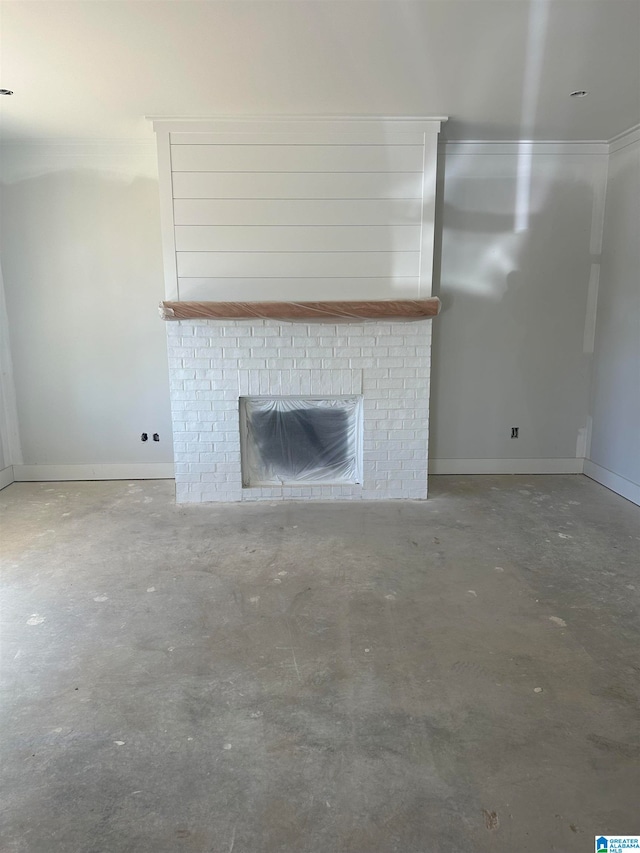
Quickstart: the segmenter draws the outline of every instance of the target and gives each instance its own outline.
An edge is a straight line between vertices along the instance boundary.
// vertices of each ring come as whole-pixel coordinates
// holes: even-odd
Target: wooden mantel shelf
[[[250,318],[298,321],[373,320],[419,320],[437,316],[440,310],[440,300],[436,297],[414,300],[405,299],[395,300],[290,302],[210,302],[188,301],[165,301],[160,303],[160,316],[165,320],[200,319],[246,319]]]

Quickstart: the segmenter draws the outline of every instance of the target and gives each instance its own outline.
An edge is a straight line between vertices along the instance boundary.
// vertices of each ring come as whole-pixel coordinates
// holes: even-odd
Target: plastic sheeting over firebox
[[[246,397],[240,399],[240,413],[243,485],[247,487],[303,483],[360,483],[361,476],[362,398],[358,397]]]

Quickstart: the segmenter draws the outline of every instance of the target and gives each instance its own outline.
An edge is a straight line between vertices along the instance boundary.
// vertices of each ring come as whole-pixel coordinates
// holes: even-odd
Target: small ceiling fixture
[[[589,93],[585,90],[577,90],[570,93],[570,97],[575,98],[583,98],[587,96],[588,94]]]
[[[12,95],[13,93],[13,91],[12,90],[4,89],[0,89],[0,95]]]

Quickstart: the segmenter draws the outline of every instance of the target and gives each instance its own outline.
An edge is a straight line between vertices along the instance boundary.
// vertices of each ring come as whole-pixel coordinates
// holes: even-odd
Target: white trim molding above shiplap
[[[13,466],[8,466],[0,471],[0,490],[5,488],[14,482],[14,475]]]
[[[220,115],[214,117],[146,116],[147,121],[152,122],[155,132],[159,130],[182,134],[197,133],[219,134],[220,132],[238,134],[257,134],[270,133],[291,135],[302,134],[309,138],[317,139],[321,135],[335,134],[341,137],[345,132],[356,134],[363,132],[369,140],[372,135],[397,132],[421,134],[425,132],[425,122],[442,124],[448,120],[448,116],[399,116],[357,115],[248,115],[244,116],[232,115]]]
[[[583,458],[569,458],[527,459],[429,459],[429,475],[482,475],[505,474],[583,474]]]
[[[600,466],[585,458],[584,463],[584,474],[590,478],[640,507],[640,485],[631,481]]]
[[[92,480],[119,480],[174,479],[174,463],[119,463],[121,464],[37,465],[13,465],[15,482],[79,481]]]

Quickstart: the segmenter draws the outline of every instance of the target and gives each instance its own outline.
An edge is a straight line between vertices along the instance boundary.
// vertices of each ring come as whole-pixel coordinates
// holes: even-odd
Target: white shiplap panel
[[[178,276],[183,277],[248,278],[257,277],[273,278],[298,277],[395,277],[418,276],[420,252],[177,252]]]
[[[224,300],[257,301],[274,299],[300,301],[354,299],[416,298],[418,293],[418,276],[389,278],[385,277],[371,278],[304,278],[300,277],[280,278],[179,278],[180,298],[185,301],[209,301]]]
[[[388,173],[239,173],[175,172],[173,176],[173,188],[174,198],[219,199],[422,199],[422,172]]]
[[[421,171],[423,163],[423,146],[360,145],[172,145],[172,171],[207,172],[401,172]]]
[[[188,199],[174,199],[174,220],[176,225],[397,225],[420,225],[422,205],[420,199],[234,199]]]
[[[275,252],[420,251],[421,228],[417,226],[176,226],[175,231],[175,242],[177,251],[248,252]]]

